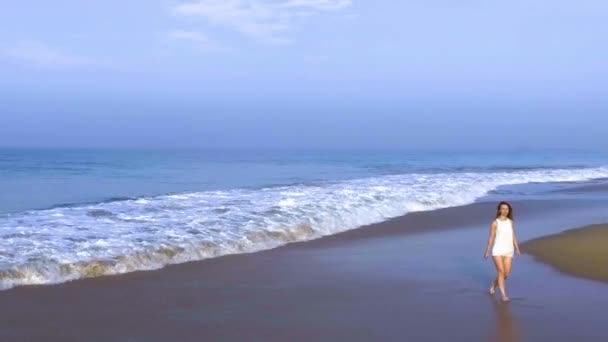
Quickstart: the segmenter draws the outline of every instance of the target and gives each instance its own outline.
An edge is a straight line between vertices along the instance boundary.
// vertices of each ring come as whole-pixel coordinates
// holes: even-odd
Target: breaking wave
[[[307,240],[359,227],[415,211],[429,210],[471,203],[500,186],[536,182],[580,181],[608,177],[608,166],[598,168],[527,170],[487,173],[404,174],[343,181],[324,184],[283,186],[258,189],[239,189],[185,193],[52,208],[44,210],[34,210],[0,216],[0,288],[5,289],[20,285],[57,283],[76,279],[160,268],[166,265],[210,258],[227,254],[251,252],[275,247],[291,242]]]

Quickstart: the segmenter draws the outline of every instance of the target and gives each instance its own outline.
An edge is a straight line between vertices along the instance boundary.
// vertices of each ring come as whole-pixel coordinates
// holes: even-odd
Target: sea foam
[[[533,170],[485,173],[457,173],[393,175],[320,184],[184,193],[134,199],[125,199],[101,203],[29,211],[0,215],[0,288],[5,289],[20,285],[57,283],[75,279],[161,268],[165,265],[215,257],[227,254],[251,252],[276,247],[290,242],[307,240],[359,227],[415,211],[429,210],[471,203],[500,186],[533,182],[552,182],[579,181],[608,177],[608,166],[600,168]]]

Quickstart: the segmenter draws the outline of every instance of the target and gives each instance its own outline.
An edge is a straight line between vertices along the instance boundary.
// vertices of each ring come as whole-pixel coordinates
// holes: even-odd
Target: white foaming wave
[[[311,239],[359,227],[411,212],[468,204],[499,186],[535,182],[581,181],[590,179],[608,177],[608,166],[590,169],[544,170],[495,173],[409,174],[350,180],[318,186],[304,185],[277,187],[258,190],[240,189],[188,193],[17,213],[0,217],[0,288],[4,289],[20,285],[57,283],[80,278],[123,273],[139,270],[157,269],[168,264],[199,260],[227,254],[251,252],[275,247],[286,243]]]

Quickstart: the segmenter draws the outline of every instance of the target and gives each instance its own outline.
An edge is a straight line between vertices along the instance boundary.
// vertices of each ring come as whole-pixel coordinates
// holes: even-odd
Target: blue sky
[[[368,147],[372,148],[513,147],[549,147],[608,148],[602,125],[608,125],[608,43],[608,5],[603,1],[454,1],[440,0],[420,1],[300,0],[62,1],[10,2],[0,12],[0,145],[20,146],[213,147]]]

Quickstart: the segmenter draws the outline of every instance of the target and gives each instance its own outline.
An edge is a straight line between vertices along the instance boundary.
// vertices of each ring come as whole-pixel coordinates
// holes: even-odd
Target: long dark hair
[[[500,209],[502,205],[506,205],[507,206],[509,210],[507,216],[510,220],[513,220],[513,211],[512,207],[509,203],[505,201],[501,201],[498,205],[497,207],[496,214],[496,218],[500,217]]]

